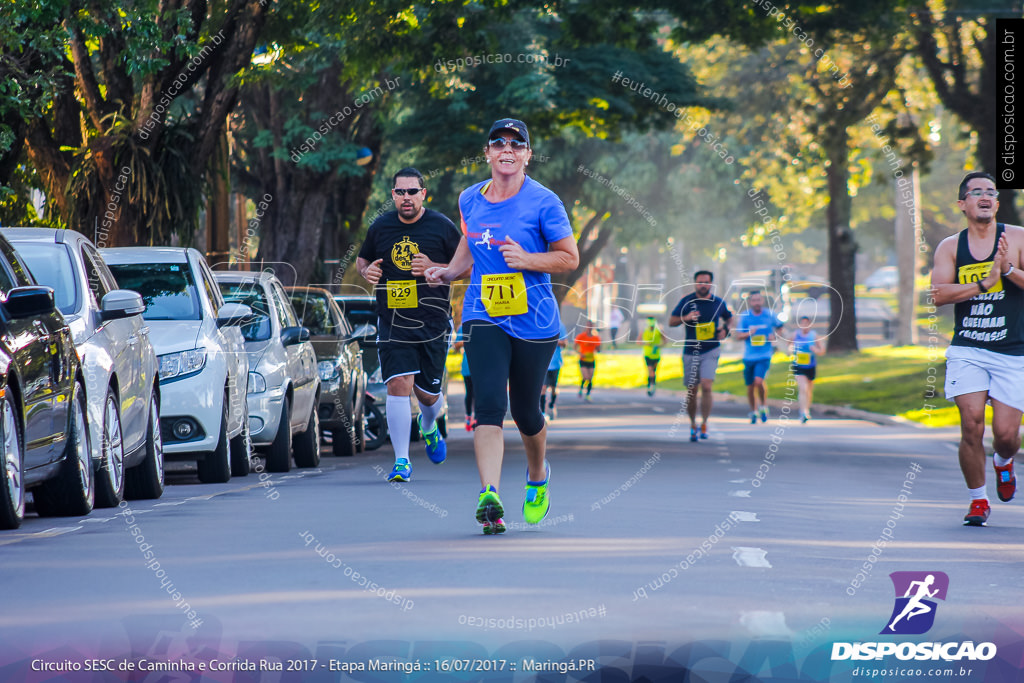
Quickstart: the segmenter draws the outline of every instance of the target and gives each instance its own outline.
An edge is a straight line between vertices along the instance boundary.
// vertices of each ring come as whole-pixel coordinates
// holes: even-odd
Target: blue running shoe
[[[760,409],[760,417],[762,424],[768,420],[769,415],[767,407],[763,406]]]
[[[698,430],[695,428],[691,428],[690,433],[690,441],[693,442],[697,442],[699,437],[698,436]]]
[[[444,462],[446,458],[446,443],[444,439],[440,434],[436,421],[433,429],[429,434],[423,433],[422,426],[422,415],[417,416],[417,424],[423,437],[428,458],[435,464],[439,464]]]
[[[749,416],[751,424],[756,424],[757,422],[758,414],[753,411],[749,413]]]
[[[407,482],[411,480],[411,465],[407,459],[399,459],[396,462],[391,472],[388,477],[388,482]]]

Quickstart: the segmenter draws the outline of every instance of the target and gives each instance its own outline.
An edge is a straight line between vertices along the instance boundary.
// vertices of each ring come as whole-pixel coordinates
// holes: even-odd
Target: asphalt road
[[[525,462],[515,431],[508,430],[502,492],[509,532],[497,537],[483,536],[473,514],[479,485],[469,435],[461,429],[460,397],[453,392],[449,460],[437,467],[413,444],[413,481],[389,485],[391,447],[345,459],[324,456],[320,468],[201,486],[192,473],[173,474],[164,498],[68,519],[29,517],[19,531],[0,533],[0,681],[98,680],[349,680],[347,668],[397,661],[423,669],[410,673],[354,671],[351,680],[533,680],[537,665],[582,660],[583,673],[547,674],[549,680],[684,680],[737,680],[746,672],[765,680],[867,680],[851,671],[863,661],[829,661],[834,642],[881,641],[896,598],[891,571],[945,572],[950,588],[927,635],[901,636],[907,641],[992,641],[999,651],[992,661],[944,664],[973,672],[927,680],[1016,680],[1022,670],[1024,501],[997,503],[985,529],[960,525],[968,503],[957,465],[955,433],[840,419],[784,420],[778,407],[766,424],[749,425],[744,406],[718,403],[707,442],[690,443],[679,395],[648,398],[640,392],[596,391],[590,405],[563,388],[558,419],[549,427],[552,508],[544,524],[527,528],[521,517]],[[49,673],[32,669],[107,657],[118,673]],[[207,671],[151,672],[145,662],[203,662]],[[209,671],[212,661],[262,668],[262,672]],[[298,671],[272,671],[277,661]],[[919,680],[914,675],[870,680]],[[867,663],[906,666],[904,661]]]

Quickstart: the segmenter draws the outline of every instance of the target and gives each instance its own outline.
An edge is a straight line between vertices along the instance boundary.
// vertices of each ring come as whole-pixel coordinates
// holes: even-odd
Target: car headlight
[[[267,391],[267,386],[265,378],[259,372],[248,372],[248,378],[247,393],[261,393]]]
[[[321,380],[327,382],[336,379],[339,375],[337,367],[334,362],[325,360],[318,363],[318,373]]]
[[[190,350],[167,354],[159,356],[159,376],[161,381],[180,378],[197,373],[205,366],[207,355],[205,348],[198,348]]]
[[[379,367],[369,376],[368,381],[370,383],[383,383],[382,369]]]

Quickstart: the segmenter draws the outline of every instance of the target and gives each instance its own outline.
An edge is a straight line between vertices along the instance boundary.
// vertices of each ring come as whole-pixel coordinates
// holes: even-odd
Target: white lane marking
[[[730,516],[737,521],[746,522],[759,522],[756,512],[738,511],[732,511]]]
[[[717,463],[722,464],[727,464],[731,463],[731,460],[727,458],[723,458],[725,459],[719,459],[718,458]]]
[[[654,406],[651,408],[653,412],[661,413],[665,413],[665,409],[659,406]]]
[[[792,636],[793,632],[786,624],[784,612],[771,611],[745,611],[741,613],[740,623],[756,636]]]
[[[35,533],[29,534],[30,536],[43,537],[51,537],[66,534],[81,529],[81,526],[76,526],[72,527],[55,527]]]
[[[740,468],[730,468],[726,471],[733,472],[739,472],[741,471]]]
[[[733,558],[739,566],[761,568],[770,568],[773,566],[766,560],[766,551],[760,548],[748,547],[733,547]]]
[[[746,483],[750,480],[742,479],[733,479],[735,480],[730,480],[729,483],[738,484]]]
[[[748,490],[737,490],[735,491],[730,491],[728,495],[732,497],[736,497],[749,498],[752,492]]]
[[[163,502],[154,504],[154,507],[177,506],[185,504],[189,501],[186,500],[183,500],[175,502]]]
[[[89,523],[106,523],[111,521],[115,519],[115,517],[109,517],[103,518],[97,517],[95,518],[91,517],[89,518],[85,518],[78,520],[78,524]]]

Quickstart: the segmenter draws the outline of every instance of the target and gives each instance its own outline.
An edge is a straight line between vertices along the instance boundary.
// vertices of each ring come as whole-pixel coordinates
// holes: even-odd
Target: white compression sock
[[[1013,459],[1012,457],[1008,459],[1001,456],[997,453],[994,453],[994,464],[1000,467],[1003,467],[1010,463]]]
[[[443,402],[443,397],[438,397],[436,401],[431,405],[427,405],[422,402],[419,403],[421,417],[422,433],[429,433],[433,430],[436,419],[442,410]]]
[[[972,500],[981,499],[988,500],[985,486],[974,489],[968,489],[969,494]]]
[[[395,396],[388,394],[386,400],[386,419],[396,461],[400,459],[408,460],[412,417],[411,413],[410,398],[406,396]]]

